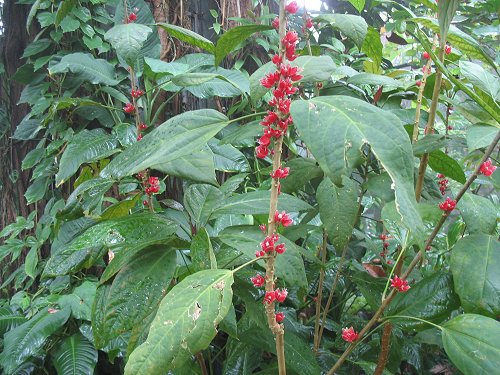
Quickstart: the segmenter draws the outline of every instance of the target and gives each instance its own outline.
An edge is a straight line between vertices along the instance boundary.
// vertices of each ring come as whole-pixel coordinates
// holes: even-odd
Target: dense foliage
[[[500,80],[498,76],[498,16],[494,0],[454,1],[326,1],[319,13],[310,15],[300,4],[281,2],[279,19],[263,1],[255,1],[251,19],[232,19],[236,26],[222,31],[219,12],[212,9],[214,37],[212,41],[184,27],[155,21],[148,2],[141,0],[110,1],[22,0],[32,6],[26,25],[38,23],[40,31],[24,51],[25,63],[12,78],[25,86],[18,104],[29,103],[30,111],[11,136],[17,142],[38,142],[22,163],[31,173],[31,185],[24,195],[30,204],[44,204],[1,230],[0,258],[6,263],[23,257],[22,266],[5,277],[0,303],[1,367],[4,374],[261,374],[291,374],[421,374],[434,373],[495,374],[500,366],[500,249],[497,226],[500,175],[495,166],[498,162]],[[161,43],[158,30],[168,31],[169,41],[192,52],[170,62],[160,58]],[[182,111],[186,103],[205,103],[207,108]]]

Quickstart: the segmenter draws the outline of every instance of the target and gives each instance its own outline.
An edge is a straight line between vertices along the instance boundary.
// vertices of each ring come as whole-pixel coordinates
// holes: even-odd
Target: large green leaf
[[[453,275],[456,293],[460,296],[462,306],[466,312],[478,313],[490,316],[496,318],[500,313],[500,276],[499,272],[500,266],[500,244],[495,237],[483,234],[475,234],[461,239],[456,243],[451,254],[451,268]]]
[[[193,238],[190,248],[190,256],[193,267],[195,272],[197,272],[206,269],[217,269],[217,264],[215,256],[209,235],[205,228],[201,228],[198,232]]]
[[[443,325],[442,338],[445,350],[447,354],[455,366],[465,375],[496,374],[500,368],[500,323],[496,320],[479,315],[473,314],[464,314],[456,317]]]
[[[150,245],[167,242],[177,229],[178,225],[164,217],[150,213],[140,213],[98,223],[87,229],[68,244],[54,250],[44,269],[43,277],[53,277],[75,272],[81,269],[90,267],[109,249],[116,251],[133,251],[138,248],[143,248]]]
[[[118,24],[108,30],[104,36],[105,40],[109,41],[116,51],[118,56],[122,58],[131,66],[133,66],[140,53],[145,41],[147,40],[148,36],[152,31],[151,27],[136,23],[130,23],[126,24]]]
[[[338,252],[342,252],[347,245],[352,233],[357,218],[358,208],[358,187],[356,183],[348,178],[343,179],[344,187],[336,187],[330,179],[324,179],[318,187],[316,194],[317,201],[318,201],[320,217],[326,231],[331,242],[335,247]]]
[[[285,166],[290,168],[290,172],[289,176],[281,181],[281,191],[285,193],[294,193],[298,191],[312,180],[323,176],[323,172],[321,169],[312,158],[306,158],[298,157],[286,162]]]
[[[235,48],[241,43],[245,41],[252,35],[257,32],[262,31],[271,30],[274,28],[271,26],[253,24],[255,25],[246,25],[234,27],[229,30],[223,34],[216,44],[215,49],[215,65],[217,66],[221,63],[225,56],[234,51]]]
[[[124,267],[117,274],[110,287],[106,285],[99,287],[92,311],[92,325],[96,346],[101,349],[114,338],[139,325],[148,316],[155,311],[166,292],[176,269],[176,252],[162,246],[147,248],[134,255]]]
[[[11,330],[19,325],[24,323],[27,320],[24,316],[14,312],[10,309],[6,307],[0,307],[0,337],[2,337],[6,332]]]
[[[232,294],[233,272],[228,270],[203,270],[187,277],[174,287],[162,301],[150,329],[146,342],[133,351],[125,368],[125,375],[143,375],[158,374],[180,367],[191,358],[192,354],[207,348],[217,333],[216,327],[228,312],[232,302]]]
[[[60,4],[58,9],[56,13],[55,21],[54,23],[57,28],[63,19],[68,15],[75,6],[77,4],[77,0],[63,0]]]
[[[183,28],[178,26],[166,23],[160,23],[156,25],[167,31],[171,36],[194,46],[202,48],[211,53],[215,53],[215,47],[213,43],[209,40],[198,34],[188,29]]]
[[[460,60],[459,63],[460,69],[465,78],[467,78],[473,85],[478,87],[486,93],[491,96],[494,101],[500,100],[500,79],[496,76],[486,70],[478,64],[472,62]]]
[[[227,356],[224,362],[223,374],[228,375],[247,375],[252,374],[254,370],[258,367],[262,358],[262,349],[252,345],[230,338],[228,341],[227,352]]]
[[[213,213],[214,216],[220,216],[228,214],[248,214],[250,215],[265,214],[269,212],[270,191],[258,190],[251,192],[232,196],[232,197],[225,199]],[[278,201],[278,210],[284,210],[288,212],[298,212],[311,210],[312,208],[309,204],[293,196],[286,194],[281,194]]]
[[[457,0],[448,0],[440,3],[438,1],[438,21],[440,29],[440,36],[446,40],[447,33],[451,24],[453,18],[460,2]]]
[[[246,75],[239,71],[234,69],[230,70],[229,69],[209,67],[210,68],[204,68],[198,73],[192,73],[195,74],[212,75],[213,78],[204,82],[186,87],[186,90],[190,92],[195,96],[202,99],[210,98],[215,96],[224,97],[233,97],[245,94],[250,91],[249,81]],[[176,91],[174,86],[173,91]]]
[[[210,148],[207,146],[199,151],[179,158],[173,161],[165,163],[161,163],[153,166],[150,168],[160,171],[169,175],[175,176],[191,180],[195,182],[216,185],[217,183],[215,172],[214,155]]]
[[[458,297],[453,290],[453,283],[451,275],[443,272],[438,272],[421,280],[415,284],[406,292],[402,293],[398,293],[389,307],[386,311],[386,315],[401,315],[415,317],[435,323],[440,323],[449,317],[451,313],[459,307],[459,301]],[[410,319],[396,319],[395,317],[394,322],[402,327],[407,329],[424,330],[429,328],[428,324],[418,321]]]
[[[233,146],[228,144],[222,144],[215,142],[209,142],[209,146],[213,153],[214,157],[215,168],[220,171],[231,172],[249,172],[251,169],[248,161],[246,157],[243,153]]]
[[[128,176],[158,164],[167,163],[190,154],[195,150],[202,148],[204,144],[228,124],[228,118],[217,111],[209,109],[203,109],[183,113],[170,119],[149,133],[139,142],[132,145],[113,159],[109,165],[100,173],[103,178],[113,176],[118,178]]]
[[[498,208],[489,200],[490,199],[466,192],[458,204],[459,209],[467,227],[468,232],[471,234],[480,233],[491,234],[495,234],[497,229],[497,222]]]
[[[466,179],[465,174],[460,164],[453,158],[449,156],[440,150],[434,150],[429,155],[429,165],[435,172],[444,174],[447,177],[456,181],[460,183],[465,183]]]
[[[70,309],[65,309],[52,313],[47,309],[43,309],[34,316],[28,321],[9,331],[4,335],[3,350],[0,356],[0,364],[4,370],[5,375],[14,374],[17,368],[24,362],[32,356],[36,355],[42,347],[49,336],[50,336],[65,324],[70,314]]]
[[[84,129],[73,138],[69,143],[61,157],[59,165],[59,170],[56,176],[56,184],[60,185],[75,173],[82,164],[97,161],[117,152],[118,140],[113,136],[107,133],[102,129],[98,129],[88,130]]]
[[[60,341],[56,347],[52,355],[52,361],[56,370],[58,375],[74,375],[93,374],[96,363],[97,365],[98,354],[92,343],[85,338],[81,333],[77,333]]]
[[[113,65],[102,59],[95,59],[92,55],[79,52],[63,56],[60,62],[50,67],[49,68],[49,74],[53,74],[71,72],[76,74],[84,80],[94,84],[101,84],[113,86],[119,83],[115,78],[115,71]]]
[[[337,29],[342,32],[345,36],[349,38],[360,48],[361,48],[367,33],[368,26],[365,20],[360,16],[345,14],[324,14],[319,16],[314,19],[318,21],[323,21],[329,23],[333,27]]]
[[[281,254],[276,257],[276,273],[277,277],[284,280],[287,285],[291,285],[295,287],[306,287],[307,285],[304,263],[301,256],[300,248],[291,241],[280,235],[279,243],[284,243],[287,249],[284,254]],[[241,261],[247,261],[255,258],[255,252],[260,249],[260,244],[263,240],[265,236],[257,226],[232,226],[225,229],[219,233],[219,239],[224,243],[238,251],[242,258]],[[257,261],[262,267],[265,264],[263,260]]]
[[[91,308],[95,298],[96,292],[97,283],[92,281],[87,280],[73,290],[71,294],[66,295],[62,295],[58,298],[57,303],[62,308],[70,307],[71,309],[72,316],[76,319],[91,321]]]
[[[338,185],[342,183],[341,175],[349,175],[349,166],[346,160],[346,154],[350,149],[359,150],[367,143],[371,146],[371,150],[379,160],[391,178],[393,182],[398,211],[401,217],[401,224],[408,228],[417,239],[422,237],[423,229],[423,223],[417,211],[413,184],[414,178],[414,168],[410,140],[399,119],[391,113],[380,109],[358,99],[344,96],[326,96],[306,100],[292,102],[291,113],[298,131],[322,169]]]

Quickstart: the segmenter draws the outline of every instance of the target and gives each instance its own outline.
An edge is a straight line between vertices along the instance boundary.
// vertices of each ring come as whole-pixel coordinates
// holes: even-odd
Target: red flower
[[[456,201],[451,199],[448,196],[445,201],[439,204],[439,207],[441,210],[450,212],[454,210],[456,206]]]
[[[313,22],[311,18],[307,18],[306,21],[305,26],[306,24],[306,28],[311,29],[309,28],[313,28],[314,24],[313,26]]]
[[[378,237],[383,241],[385,241],[387,239],[387,235],[386,234],[382,234]]]
[[[429,53],[425,51],[426,52],[423,52],[422,56],[424,59],[428,59],[430,58],[430,54]]]
[[[349,328],[343,328],[342,331],[342,339],[347,342],[351,343],[357,340],[358,338],[358,333],[356,333],[352,326]]]
[[[279,168],[273,172],[271,173],[271,177],[274,178],[282,179],[287,177],[289,174],[289,172],[290,168],[288,167],[284,168]]]
[[[255,254],[257,258],[265,256],[265,252],[262,250],[258,251],[257,250]]]
[[[287,289],[283,288],[282,290],[278,289],[277,288],[274,292],[276,301],[280,302],[280,303],[284,302],[288,294]]]
[[[271,24],[273,28],[274,27],[277,31],[279,28],[279,17],[276,17],[272,22]]]
[[[265,283],[265,279],[262,275],[258,274],[256,276],[251,278],[251,280],[254,286],[257,287],[262,287]]]
[[[452,47],[448,45],[446,45],[445,48],[445,54],[447,55],[451,54],[452,50]]]
[[[275,239],[271,236],[272,237],[267,236],[261,244],[260,244],[263,251],[265,252],[269,252],[274,250]]]
[[[445,177],[445,175],[440,173],[438,173],[437,176],[437,178],[441,178],[440,179]]]
[[[279,117],[278,116],[275,112],[269,111],[268,112],[268,113],[264,118],[262,122],[260,122],[261,125],[266,126],[270,126],[279,121]]]
[[[278,240],[279,242],[279,235],[277,233],[273,233],[270,238],[274,241],[275,244]]]
[[[276,253],[281,254],[283,254],[286,250],[285,244],[283,243],[279,244],[275,247],[275,249]]]
[[[383,242],[383,246],[384,250],[388,248],[390,244],[387,242]]]
[[[284,319],[284,314],[281,312],[277,312],[275,315],[276,322],[279,323],[283,321]]]
[[[142,123],[139,125],[139,129],[142,130],[148,129],[147,128],[148,126],[144,123]]]
[[[260,230],[265,233],[267,229],[266,225],[262,224],[263,225],[259,225]]]
[[[298,73],[301,71],[299,67],[293,67],[289,64],[285,65],[282,64],[280,67],[280,71],[279,72],[283,78],[289,78],[294,82],[295,82],[301,79],[303,77]]]
[[[275,54],[272,59],[272,61],[274,64],[279,66],[282,62],[282,57],[277,54]]]
[[[285,7],[285,11],[291,14],[295,14],[298,10],[299,9],[298,5],[296,1],[292,1],[292,2],[286,5]]]
[[[486,176],[490,176],[494,173],[497,168],[496,166],[492,165],[492,162],[489,158],[488,160],[481,164],[479,171],[482,174]]]
[[[289,225],[293,224],[293,221],[288,215],[285,211],[280,212],[276,211],[274,215],[274,219],[275,223],[279,224],[280,223],[285,227],[289,226]]]
[[[143,204],[144,206],[148,206],[149,204],[147,200],[143,200]]]
[[[276,298],[275,293],[275,291],[267,291],[265,294],[263,302],[269,304],[273,303],[274,302]]]
[[[417,87],[420,87],[422,83],[422,81],[421,80],[417,80],[415,84],[416,84]]]
[[[280,79],[280,73],[278,72],[274,72],[272,73],[268,73],[265,77],[260,80],[261,85],[266,88],[272,88]]]
[[[139,134],[137,137],[137,141],[141,141],[143,137],[142,134]]]
[[[392,280],[391,278],[391,286],[401,292],[405,292],[409,290],[410,288],[409,284],[408,286],[408,281],[401,279],[396,274]]]
[[[255,149],[256,151],[256,156],[259,158],[265,158],[269,153],[269,149],[266,147],[268,146],[260,145]]]
[[[128,103],[124,106],[126,107],[123,107],[123,111],[128,114],[130,114],[134,112],[135,112],[136,109],[132,103]]]
[[[145,94],[146,93],[142,90],[138,89],[139,90],[131,90],[131,96],[135,98],[139,98]]]
[[[137,17],[137,15],[136,14],[132,12],[132,13],[129,14],[128,18],[128,22],[132,22],[136,21]]]

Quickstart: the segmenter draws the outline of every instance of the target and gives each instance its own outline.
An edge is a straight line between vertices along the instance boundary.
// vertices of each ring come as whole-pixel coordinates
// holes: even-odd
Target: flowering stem
[[[438,69],[435,75],[435,81],[431,105],[429,111],[429,116],[427,124],[425,130],[425,134],[432,134],[434,130],[434,126],[441,88],[442,80],[442,71]],[[425,173],[428,164],[429,158],[429,154],[425,152],[421,157],[419,168],[417,181],[415,189],[415,194],[417,202],[420,201],[421,195],[423,189],[423,185]],[[438,58],[440,62],[443,62],[445,53],[445,46],[446,40],[441,39],[439,49]]]
[[[359,333],[358,340],[352,343],[344,352],[327,374],[328,375],[333,375],[340,367],[359,342],[374,324],[378,322],[379,318],[398,292],[394,288],[382,303],[368,323],[365,326]],[[459,201],[470,187],[479,174],[480,166],[488,159],[500,140],[500,131],[499,131],[492,142],[486,150],[482,160],[478,164],[473,173],[456,196],[456,201]],[[449,211],[443,213],[442,217],[425,243],[424,248],[431,245],[450,213]],[[423,256],[424,251],[419,251],[414,258],[404,273],[401,278],[405,280],[421,260]]]

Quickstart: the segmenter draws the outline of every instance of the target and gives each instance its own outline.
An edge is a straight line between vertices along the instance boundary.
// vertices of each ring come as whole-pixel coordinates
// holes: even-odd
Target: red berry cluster
[[[343,328],[342,331],[342,339],[347,342],[351,343],[357,340],[359,335],[354,329],[352,326],[349,328]]]
[[[456,205],[456,201],[448,197],[447,197],[445,201],[439,204],[439,208],[444,211],[449,212],[453,211],[455,209]]]
[[[448,189],[448,184],[449,182],[444,175],[440,173],[441,174],[437,174],[438,181],[439,187],[440,190],[442,195],[445,195],[446,191],[447,187]]]
[[[136,109],[134,105],[131,103],[126,103],[126,104],[123,108],[123,110],[125,113],[130,114],[135,113]]]
[[[383,258],[385,258],[388,253],[388,248],[390,244],[386,241],[389,239],[389,236],[385,234],[381,234],[379,237],[383,242],[383,249],[380,255]]]
[[[391,280],[391,286],[401,292],[405,292],[409,290],[410,288],[409,284],[408,286],[408,281],[402,279],[395,275]]]
[[[291,2],[285,6],[285,11],[290,14],[294,14],[298,11],[299,7],[296,1],[293,1]]]
[[[149,178],[145,184],[145,193],[148,195],[150,195],[158,193],[160,189],[160,185],[159,178],[157,177],[149,177]]]
[[[481,164],[479,171],[482,174],[489,177],[490,176],[494,173],[497,168],[496,166],[492,165],[492,161],[489,159],[488,160]]]
[[[267,304],[270,304],[274,302],[278,302],[280,303],[284,302],[287,296],[288,292],[284,287],[281,291],[279,288],[272,291],[266,292],[264,297],[263,302]],[[257,274],[255,277],[249,278],[255,287],[261,287],[265,285],[265,278],[261,274]],[[279,324],[284,318],[284,314],[278,311],[275,315],[276,320]]]
[[[128,15],[128,17],[126,23],[132,23],[136,21],[137,20],[137,16],[136,13],[132,12]]]
[[[285,244],[284,243],[278,244],[275,243],[279,241],[279,235],[275,233],[270,236],[266,236],[264,240],[261,242],[260,247],[261,245],[261,250],[256,251],[256,257],[262,257],[266,255],[266,253],[269,253],[274,251],[278,254],[283,254],[286,250]],[[263,227],[265,228],[265,226],[260,226]]]

